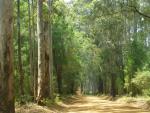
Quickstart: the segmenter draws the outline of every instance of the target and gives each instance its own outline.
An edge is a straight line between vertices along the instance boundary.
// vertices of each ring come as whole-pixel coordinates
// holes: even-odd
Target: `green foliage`
[[[145,71],[143,72],[139,72],[137,73],[135,78],[132,79],[132,82],[137,89],[141,91],[142,91],[143,94],[148,95],[150,96],[150,81],[149,83],[150,79],[150,72],[149,71]]]
[[[129,7],[129,5],[133,5],[137,7],[137,9],[147,15],[150,9],[147,5],[141,5],[144,3],[149,5],[149,2],[138,0],[132,0],[127,3],[122,1],[116,0],[95,0],[91,1],[79,0],[73,1],[73,4],[68,5],[61,0],[54,0],[52,4],[52,9],[50,14],[46,2],[44,2],[43,9],[43,13],[44,21],[49,21],[51,21],[52,32],[53,48],[54,75],[52,80],[53,84],[54,93],[57,93],[57,75],[56,71],[57,65],[61,65],[62,69],[61,71],[62,79],[62,87],[63,93],[68,94],[74,94],[78,88],[81,88],[82,92],[89,94],[99,93],[99,87],[102,87],[103,93],[110,93],[112,78],[111,79],[112,73],[115,78],[115,86],[116,94],[130,93],[131,95],[135,92],[136,93],[142,93],[148,95],[150,95],[149,83],[150,79],[149,73],[150,65],[150,56],[149,29],[150,24],[149,19],[144,17],[136,12],[133,7]],[[19,75],[18,69],[17,38],[17,31],[16,14],[17,12],[16,1],[14,1],[15,8],[14,13],[15,18],[14,31],[14,50],[15,54],[14,58],[15,66],[15,85],[16,99],[25,101],[26,100],[30,100],[31,88],[31,83],[29,55],[30,48],[29,41],[29,31],[28,24],[29,26],[28,10],[28,6],[27,1],[22,0],[20,5],[21,9],[21,16],[20,21],[21,23],[22,53],[24,76],[24,86],[25,96],[20,98],[19,93]],[[35,27],[34,28],[36,32],[36,4],[34,4],[34,15],[30,15],[32,20],[34,18],[35,23],[31,23],[31,27]],[[51,105],[51,100],[47,99],[42,101],[47,105]],[[55,101],[59,101],[60,96],[56,96]],[[35,39],[35,45],[37,45],[37,39]],[[35,50],[37,53],[37,46],[35,46]],[[50,15],[51,19],[49,20],[48,20]],[[37,57],[34,58],[37,60]]]

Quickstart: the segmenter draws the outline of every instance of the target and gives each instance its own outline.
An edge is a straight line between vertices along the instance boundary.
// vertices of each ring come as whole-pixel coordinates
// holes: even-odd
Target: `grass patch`
[[[125,96],[118,98],[118,100],[116,101],[123,103],[134,104],[134,106],[144,109],[149,109],[150,111],[150,97],[146,96],[142,96],[132,97]]]

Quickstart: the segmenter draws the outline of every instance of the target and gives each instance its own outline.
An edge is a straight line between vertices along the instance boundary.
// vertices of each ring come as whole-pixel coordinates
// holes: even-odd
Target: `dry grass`
[[[49,107],[38,106],[37,104],[29,103],[28,104],[21,106],[17,106],[16,111],[16,113],[58,113],[51,110],[47,108]]]
[[[128,97],[124,96],[124,97],[118,99],[117,102],[121,102],[133,105],[139,108],[150,110],[150,97]]]

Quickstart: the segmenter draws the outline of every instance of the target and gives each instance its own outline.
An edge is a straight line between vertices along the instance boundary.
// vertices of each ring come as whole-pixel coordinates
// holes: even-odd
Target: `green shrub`
[[[137,89],[142,92],[142,94],[146,95],[150,95],[150,71],[145,71],[141,72],[138,72],[135,77],[135,78],[132,79],[132,83],[135,88],[136,89]]]

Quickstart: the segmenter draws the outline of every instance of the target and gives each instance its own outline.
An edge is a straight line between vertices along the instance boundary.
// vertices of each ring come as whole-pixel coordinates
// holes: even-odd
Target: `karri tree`
[[[11,0],[1,0],[0,3],[0,113],[15,113],[14,104],[14,86],[13,75],[14,77],[13,70],[13,33],[13,1]]]

